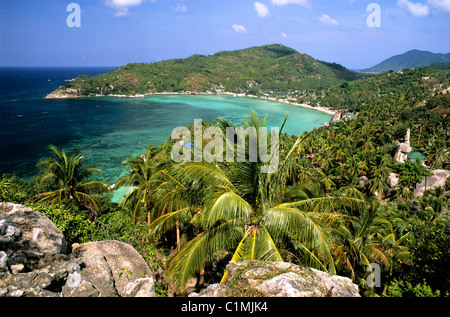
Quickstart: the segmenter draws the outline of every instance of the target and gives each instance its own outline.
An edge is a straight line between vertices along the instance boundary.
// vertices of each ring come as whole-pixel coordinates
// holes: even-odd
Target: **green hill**
[[[347,109],[352,112],[358,112],[367,110],[368,105],[378,104],[381,100],[392,99],[400,99],[404,101],[409,110],[411,110],[411,105],[419,104],[420,105],[428,98],[435,96],[441,93],[446,95],[450,90],[450,73],[444,71],[427,68],[410,68],[394,72],[388,72],[374,76],[370,78],[357,80],[330,87],[324,90],[312,91],[304,96],[304,101],[338,109]]]
[[[438,63],[434,63],[427,66],[425,67],[428,68],[433,69],[447,71],[445,72],[450,72],[450,62],[442,63],[444,62],[436,62]]]
[[[162,92],[180,92],[187,91],[202,92],[219,90],[233,92],[247,91],[251,93],[256,93],[261,90],[305,90],[326,87],[361,78],[367,75],[350,71],[339,64],[322,62],[282,45],[273,44],[233,51],[226,51],[207,56],[203,55],[194,55],[185,59],[176,59],[152,63],[135,63],[119,67],[106,74],[93,77],[82,75],[72,82],[60,88],[47,97],[103,95],[131,95]]]
[[[428,51],[412,50],[403,54],[397,55],[387,59],[379,64],[370,68],[364,69],[360,72],[369,73],[380,73],[385,72],[390,70],[397,71],[402,69],[427,66],[433,63],[441,62],[442,63],[450,62],[450,53],[446,54],[428,52]]]

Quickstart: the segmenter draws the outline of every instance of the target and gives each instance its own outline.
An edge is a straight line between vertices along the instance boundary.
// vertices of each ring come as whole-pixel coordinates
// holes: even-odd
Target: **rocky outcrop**
[[[230,262],[227,266],[228,280],[227,284],[212,284],[200,293],[191,293],[188,297],[224,297],[228,296],[239,297],[257,296],[268,297],[360,297],[358,290],[358,286],[348,278],[340,276],[330,276],[326,273],[315,269],[301,267],[294,264],[278,262],[241,261],[243,262]]]
[[[6,203],[0,203],[0,296],[15,297],[104,297],[155,297],[155,287],[152,273],[144,260],[134,248],[127,244],[116,241],[101,241],[72,245],[72,254],[66,254],[66,245],[64,237],[58,228],[45,216],[25,206]]]
[[[390,173],[389,177],[388,178],[389,187],[392,188],[396,187],[399,183],[400,181],[399,174],[395,173]]]
[[[118,241],[99,241],[97,242],[91,242],[84,244],[74,244],[72,254],[84,264],[84,268],[81,272],[81,277],[90,282],[99,292],[99,296],[108,297],[120,295],[121,296],[125,293],[125,289],[130,283],[134,283],[139,278],[146,277],[149,284],[153,283],[151,280],[152,273],[143,259],[135,249],[129,245]]]
[[[397,162],[402,163],[406,163],[404,162],[409,159],[407,154],[412,152],[411,144],[410,143],[411,131],[412,130],[408,129],[404,139],[403,143],[398,142],[397,145],[394,156],[394,158]]]
[[[426,190],[433,190],[439,187],[441,187],[445,188],[447,178],[450,177],[450,171],[448,170],[433,170],[430,172],[434,175],[425,177],[421,184],[417,184],[414,190],[414,196],[419,198],[423,196]]]
[[[0,250],[4,251],[10,259],[13,256],[18,258],[18,262],[22,257],[31,260],[37,260],[45,254],[62,254],[66,252],[66,242],[63,234],[48,218],[26,206],[18,205],[10,203],[0,203]]]
[[[405,163],[405,162],[408,158],[408,153],[411,153],[412,150],[410,146],[404,143],[399,143],[397,146],[394,156],[394,158],[397,162],[401,163]]]
[[[346,112],[347,114],[348,110],[338,110],[333,116],[329,123],[329,125],[331,125],[337,122],[339,122],[345,119],[346,117]]]

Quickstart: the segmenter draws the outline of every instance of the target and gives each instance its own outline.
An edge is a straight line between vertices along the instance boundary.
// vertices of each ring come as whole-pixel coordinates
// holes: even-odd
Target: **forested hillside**
[[[108,73],[95,77],[84,75],[80,76],[75,80],[61,88],[56,92],[72,94],[76,96],[101,95],[131,95],[161,92],[173,92],[192,91],[197,92],[216,91],[243,92],[256,93],[261,90],[276,90],[280,91],[293,90],[305,90],[313,88],[321,88],[366,76],[349,70],[337,64],[322,62],[292,49],[281,45],[267,45],[240,50],[220,52],[210,56],[194,55],[185,59],[177,59],[151,63],[135,63],[119,67]]]

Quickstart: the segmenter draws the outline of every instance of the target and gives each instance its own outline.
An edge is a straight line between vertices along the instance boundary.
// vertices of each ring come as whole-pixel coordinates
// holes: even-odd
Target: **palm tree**
[[[359,269],[364,271],[367,266],[372,263],[379,263],[388,268],[391,264],[389,256],[383,244],[392,237],[393,232],[391,223],[383,217],[379,216],[380,211],[379,203],[371,201],[356,215],[348,218],[348,223],[344,224],[336,231],[339,243],[335,244],[333,248],[334,253],[338,259],[337,263],[347,268],[352,273],[352,279],[355,279],[355,272]]]
[[[152,223],[153,232],[162,233],[172,228],[177,223],[184,222],[184,230],[177,251],[169,261],[167,274],[180,286],[184,286],[189,278],[201,270],[204,265],[213,260],[216,253],[221,250],[231,251],[231,261],[252,260],[281,261],[293,257],[305,264],[332,273],[336,272],[333,256],[330,251],[331,242],[330,227],[337,224],[342,215],[337,212],[340,205],[350,205],[359,200],[343,197],[304,197],[298,201],[284,202],[289,166],[294,159],[296,149],[308,136],[302,139],[298,139],[288,153],[285,159],[274,173],[270,174],[261,173],[261,167],[267,164],[260,161],[254,162],[218,163],[186,163],[171,171],[165,171],[180,187],[179,195],[186,197],[193,195],[196,199],[189,201],[185,200],[188,204],[175,211],[163,215]],[[248,125],[256,128],[263,127],[265,123],[252,112]],[[227,277],[226,273],[221,281],[226,283]]]
[[[93,195],[108,192],[110,191],[107,185],[98,181],[86,181],[93,175],[101,172],[100,169],[93,167],[86,167],[82,161],[86,158],[80,154],[81,150],[76,150],[69,154],[52,145],[49,148],[53,156],[39,160],[36,166],[42,170],[38,177],[39,186],[50,190],[34,197],[34,201],[46,201],[52,204],[61,204],[64,199],[72,200],[78,206],[90,211],[88,216],[92,221],[98,214],[99,209]]]
[[[120,203],[121,208],[129,208],[134,225],[140,216],[151,209],[152,200],[151,199],[150,193],[152,186],[152,178],[154,173],[155,167],[149,151],[146,151],[143,155],[128,159],[121,164],[130,168],[130,173],[121,177],[117,182],[115,188],[118,189],[124,186],[128,186],[134,188]]]
[[[436,166],[441,167],[444,163],[449,161],[450,159],[450,153],[448,149],[445,145],[444,142],[434,142],[425,152],[427,161],[431,163],[431,169],[434,169]]]

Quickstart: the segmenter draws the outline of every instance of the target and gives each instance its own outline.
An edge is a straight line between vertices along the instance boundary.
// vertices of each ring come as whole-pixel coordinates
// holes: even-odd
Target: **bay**
[[[126,172],[121,163],[129,157],[140,154],[151,144],[158,146],[168,139],[173,129],[194,123],[195,118],[213,123],[214,118],[221,117],[239,125],[250,113],[251,107],[261,116],[268,114],[267,127],[280,127],[287,112],[289,117],[283,132],[296,135],[320,126],[325,122],[329,122],[331,115],[319,111],[268,100],[246,97],[236,97],[225,95],[150,95],[140,98],[99,97],[49,100],[43,97],[79,74],[97,75],[113,68],[0,68],[0,175],[7,172],[29,180],[37,172],[36,163],[39,159],[48,155],[48,146],[52,144],[69,151],[76,149],[83,149],[87,165],[95,165],[104,171],[97,179],[111,184]]]

